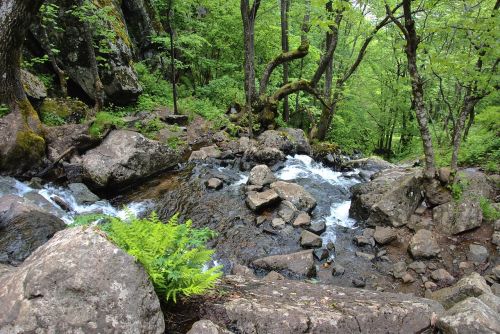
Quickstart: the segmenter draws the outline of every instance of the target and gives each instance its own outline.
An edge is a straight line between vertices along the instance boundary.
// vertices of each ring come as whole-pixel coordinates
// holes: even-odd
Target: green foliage
[[[178,137],[171,137],[167,139],[166,144],[168,147],[174,150],[176,150],[181,146],[185,144],[185,142],[181,139]]]
[[[8,106],[4,104],[0,104],[0,117],[2,117],[6,115],[10,112],[10,110]]]
[[[205,243],[214,236],[214,232],[207,229],[196,229],[192,227],[192,222],[188,221],[183,224],[178,224],[178,215],[174,216],[165,224],[160,221],[154,212],[149,218],[141,219],[130,217],[129,221],[123,221],[114,217],[104,229],[111,240],[119,247],[131,255],[144,266],[155,287],[156,291],[168,301],[173,300],[175,303],[179,295],[187,296],[201,294],[213,287],[216,281],[221,276],[220,265],[204,271],[204,267],[210,261],[213,251],[206,248]]]
[[[89,130],[90,134],[94,137],[98,137],[104,134],[105,130],[112,126],[119,128],[124,126],[124,122],[121,117],[115,114],[108,112],[103,111],[96,114],[93,122]]]
[[[452,196],[455,201],[459,201],[462,197],[464,191],[469,184],[468,181],[459,179],[455,182],[448,185],[447,184],[447,188],[451,191]]]
[[[135,123],[135,128],[142,134],[147,137],[152,139],[157,135],[158,131],[166,127],[165,123],[163,123],[159,118],[155,118],[148,121],[144,124],[140,122]]]
[[[64,125],[66,122],[64,118],[54,113],[47,112],[49,113],[41,113],[40,118],[43,123],[50,126],[57,126]]]
[[[491,201],[486,198],[482,197],[480,199],[480,206],[482,210],[483,216],[484,219],[488,221],[494,221],[498,219],[500,219],[500,211],[495,208],[492,204]]]

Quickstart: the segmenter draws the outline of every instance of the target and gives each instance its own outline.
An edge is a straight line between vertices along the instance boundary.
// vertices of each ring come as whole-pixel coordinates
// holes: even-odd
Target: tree
[[[281,17],[280,21],[281,25],[281,36],[282,52],[285,53],[289,51],[289,14],[290,0],[280,0],[280,11]],[[285,122],[288,122],[290,113],[288,97],[285,97],[283,104],[283,118]],[[283,85],[289,82],[289,65],[287,61],[283,65]]]

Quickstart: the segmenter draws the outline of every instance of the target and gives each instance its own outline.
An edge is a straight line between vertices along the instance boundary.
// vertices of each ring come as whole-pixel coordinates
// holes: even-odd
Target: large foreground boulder
[[[236,332],[244,334],[277,333],[284,334],[311,333],[419,333],[431,328],[432,319],[444,310],[437,302],[407,295],[375,292],[365,290],[307,283],[297,281],[281,280],[272,282],[238,278],[234,283],[237,292],[233,298],[220,304],[205,306],[210,309],[218,310],[206,313],[215,315],[213,321],[224,319]]]
[[[18,268],[3,275],[0,279],[0,330],[1,334],[26,333],[164,333],[164,321],[159,302],[149,278],[142,267],[131,257],[113,245],[104,237],[92,229],[73,228],[59,232],[47,243],[38,249]]]
[[[28,202],[24,199],[20,197],[12,195],[7,195],[0,198],[0,263],[18,264],[24,260],[36,249],[45,243],[57,232],[65,228],[64,222],[55,216]]]
[[[158,172],[172,167],[178,164],[182,158],[178,152],[159,142],[151,140],[136,132],[125,130],[116,130],[109,134],[100,146],[88,151],[82,158],[84,174],[90,183],[96,187],[122,186],[146,177]]]

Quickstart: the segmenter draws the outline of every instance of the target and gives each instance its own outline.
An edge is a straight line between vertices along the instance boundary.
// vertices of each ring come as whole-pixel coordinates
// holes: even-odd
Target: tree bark
[[[174,114],[178,115],[178,105],[177,101],[178,99],[177,94],[176,79],[175,60],[175,56],[174,37],[175,39],[174,28],[172,23],[173,17],[173,0],[169,0],[168,4],[167,13],[167,17],[168,27],[170,39],[170,60],[171,74],[172,86],[173,96],[174,110]]]
[[[289,50],[289,36],[288,38],[289,30],[288,16],[289,12],[290,0],[281,0],[281,34],[282,52],[286,54]],[[283,105],[283,120],[288,123],[290,114],[289,107],[289,102],[288,96],[284,98]],[[283,85],[287,84],[289,80],[289,65],[287,61],[283,65]]]
[[[250,6],[249,0],[240,0],[240,6],[243,24],[243,34],[245,58],[244,61],[244,70],[245,80],[244,84],[246,96],[246,106],[251,109],[251,107],[256,98],[255,77],[255,43],[254,39],[255,31],[255,21],[257,12],[260,5],[260,0],[254,0],[252,6]]]

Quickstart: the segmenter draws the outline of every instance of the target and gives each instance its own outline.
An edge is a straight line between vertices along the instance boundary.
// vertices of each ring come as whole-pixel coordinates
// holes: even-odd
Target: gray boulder
[[[96,202],[100,200],[100,198],[96,195],[90,191],[86,185],[82,183],[70,183],[68,186],[76,202],[80,205],[91,204]]]
[[[443,232],[451,234],[457,234],[479,227],[482,222],[482,212],[478,199],[465,199],[459,203],[453,202],[446,203],[433,208],[433,219],[436,224]]]
[[[274,255],[254,260],[252,263],[255,267],[267,270],[274,270],[278,271],[285,270],[300,276],[305,276],[310,277],[314,275],[316,271],[315,268],[314,259],[312,249],[299,252],[281,255]]]
[[[188,334],[230,334],[233,333],[229,331],[223,328],[222,328],[213,322],[209,320],[199,320],[193,324],[191,328],[187,333]]]
[[[312,195],[301,186],[297,184],[281,181],[277,181],[271,184],[271,188],[274,189],[279,196],[282,200],[286,200],[292,203],[297,209],[302,211],[311,212],[316,206],[316,201]]]
[[[254,167],[253,167],[250,172],[247,184],[251,185],[264,186],[268,185],[276,181],[276,178],[270,168],[266,165],[258,165]]]
[[[299,129],[285,128],[286,129],[272,130],[268,130],[263,132],[258,138],[258,146],[262,147],[273,148],[277,149],[287,154],[298,154],[296,153],[311,154],[311,148],[309,144],[306,136],[303,130]]]
[[[91,229],[72,228],[59,232],[48,243],[37,249],[18,269],[0,277],[0,326],[2,334],[35,332],[40,333],[88,333],[98,331],[102,333],[164,333],[164,321],[158,298],[148,277],[142,266],[131,257],[113,245],[103,236]]]
[[[210,146],[204,147],[197,151],[193,151],[189,157],[189,161],[197,160],[218,159],[221,157],[221,152],[217,147],[216,145],[214,145]]]
[[[467,259],[472,262],[479,263],[483,263],[487,261],[489,256],[488,250],[484,246],[475,244],[470,244],[469,246],[469,250],[467,254]]]
[[[253,161],[255,162],[272,166],[273,165],[284,160],[285,160],[285,156],[283,152],[277,148],[271,147],[264,147],[250,146],[244,153],[244,160],[249,161]]]
[[[296,227],[302,227],[309,226],[311,223],[311,218],[309,214],[305,212],[300,212],[295,219],[293,223],[293,226]]]
[[[300,243],[302,247],[309,248],[318,248],[322,246],[322,241],[321,237],[309,231],[305,230],[303,230],[300,237]]]
[[[440,248],[433,233],[429,230],[421,229],[411,238],[409,245],[409,250],[414,259],[431,258],[437,256],[440,252]]]
[[[25,90],[26,95],[27,95],[32,103],[37,107],[47,96],[47,89],[42,81],[38,77],[31,73],[21,68],[21,81]]]
[[[181,157],[178,152],[156,141],[151,140],[136,132],[125,130],[117,130],[111,132],[102,143],[97,147],[88,151],[82,158],[82,163],[85,177],[93,186],[101,188],[115,186],[122,186],[175,166],[181,161]]]
[[[246,203],[251,210],[258,211],[263,209],[274,205],[279,202],[280,199],[277,193],[273,189],[269,189],[263,192],[249,192],[247,196]]]
[[[396,230],[390,227],[388,227],[376,226],[375,231],[373,237],[378,244],[383,245],[387,244],[397,239],[397,235]]]
[[[477,297],[484,293],[492,294],[491,289],[487,284],[484,278],[477,273],[474,272],[468,276],[464,277],[458,281],[455,285],[438,290],[432,293],[431,298],[438,301],[447,309],[451,307],[455,304],[469,297]]]

